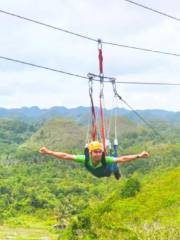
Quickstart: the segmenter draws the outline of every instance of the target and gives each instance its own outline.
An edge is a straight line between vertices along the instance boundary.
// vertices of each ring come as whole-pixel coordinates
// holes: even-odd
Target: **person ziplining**
[[[103,177],[108,177],[114,174],[116,179],[119,179],[120,177],[119,173],[115,165],[120,163],[122,164],[141,158],[145,158],[149,157],[149,153],[145,151],[144,151],[140,153],[131,155],[115,157],[111,156],[105,156],[104,152],[103,151],[103,144],[97,141],[92,141],[85,150],[85,151],[84,155],[76,155],[62,152],[58,152],[50,150],[45,147],[40,148],[40,153],[43,154],[53,156],[60,159],[65,160],[71,160],[79,163],[84,164],[85,168],[95,176],[100,178]]]
[[[114,142],[114,156],[107,156],[107,151],[109,139],[106,139],[105,132],[105,126],[103,106],[104,95],[103,92],[104,82],[103,67],[102,44],[101,40],[98,40],[98,47],[99,69],[99,75],[98,75],[100,82],[100,96],[99,94],[100,101],[100,105],[99,109],[100,113],[101,138],[102,143],[97,140],[96,112],[93,99],[93,77],[96,76],[92,74],[88,74],[89,80],[89,94],[91,105],[91,121],[92,119],[91,128],[91,140],[85,147],[84,151],[84,155],[77,155],[61,152],[52,151],[45,147],[41,147],[39,151],[41,154],[53,156],[60,159],[65,160],[71,160],[83,164],[88,171],[95,176],[100,178],[103,177],[110,177],[113,173],[117,181],[121,176],[119,169],[118,164],[123,164],[141,158],[145,158],[149,157],[149,152],[143,151],[137,154],[122,156],[118,156],[118,142],[116,136]],[[112,81],[113,89],[115,96],[120,97],[117,92],[114,79]],[[117,133],[114,134],[117,136]]]

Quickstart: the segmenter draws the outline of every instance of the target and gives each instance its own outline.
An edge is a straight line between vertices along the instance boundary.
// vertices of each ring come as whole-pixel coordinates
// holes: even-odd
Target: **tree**
[[[141,186],[139,181],[137,179],[131,178],[130,179],[129,178],[122,189],[121,194],[121,196],[124,198],[132,197],[136,195],[136,193],[140,191]]]

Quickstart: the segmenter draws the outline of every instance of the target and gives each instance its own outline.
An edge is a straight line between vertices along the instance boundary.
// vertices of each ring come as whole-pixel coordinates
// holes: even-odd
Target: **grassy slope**
[[[50,233],[47,229],[39,228],[30,228],[32,229],[24,228],[11,228],[8,226],[3,226],[5,225],[1,226],[0,227],[0,239],[3,240],[11,239],[14,240],[40,240],[44,239],[49,240],[57,240],[58,236],[55,234]]]
[[[71,225],[64,238],[65,239],[100,239],[104,240],[108,239],[131,240],[149,239],[164,240],[178,240],[180,236],[180,204],[179,206],[180,198],[180,167],[173,169],[164,171],[160,174],[158,171],[145,177],[141,180],[142,184],[142,190],[134,197],[123,199],[120,197],[121,187],[117,185],[113,193],[101,203],[94,203],[85,211],[76,218]],[[124,185],[122,181],[120,185]]]
[[[56,118],[46,122],[37,132],[32,135],[32,137],[19,147],[24,148],[37,150],[39,147],[44,145],[51,148],[56,150],[60,149],[62,151],[77,150],[83,149],[86,139],[88,130],[88,126],[82,125],[70,119]],[[128,120],[124,118],[118,117],[117,120],[117,128],[119,129],[118,134],[118,138],[122,138],[122,135],[132,133],[137,134],[143,131],[143,127],[139,127]],[[113,126],[114,120],[112,117],[111,122],[112,127],[110,132],[114,132]]]
[[[24,143],[22,147],[25,146],[29,146],[27,147],[32,148],[39,149],[37,148],[44,145],[46,146],[57,150],[58,149],[64,150],[71,149],[75,149],[79,148],[84,141],[86,133],[86,128],[71,120],[59,118],[55,119],[54,119],[47,122],[34,134],[32,136],[29,140]]]

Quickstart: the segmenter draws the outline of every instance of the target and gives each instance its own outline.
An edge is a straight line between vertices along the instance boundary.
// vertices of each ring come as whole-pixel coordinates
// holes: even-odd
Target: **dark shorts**
[[[108,171],[111,171],[109,172],[113,173],[119,170],[118,165],[117,163],[113,163],[111,164],[107,164],[107,167]]]

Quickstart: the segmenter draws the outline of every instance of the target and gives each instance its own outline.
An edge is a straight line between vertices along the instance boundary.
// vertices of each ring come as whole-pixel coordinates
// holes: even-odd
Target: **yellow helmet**
[[[103,146],[100,142],[96,141],[93,141],[89,143],[88,148],[90,152],[91,152],[95,150],[103,150]]]

